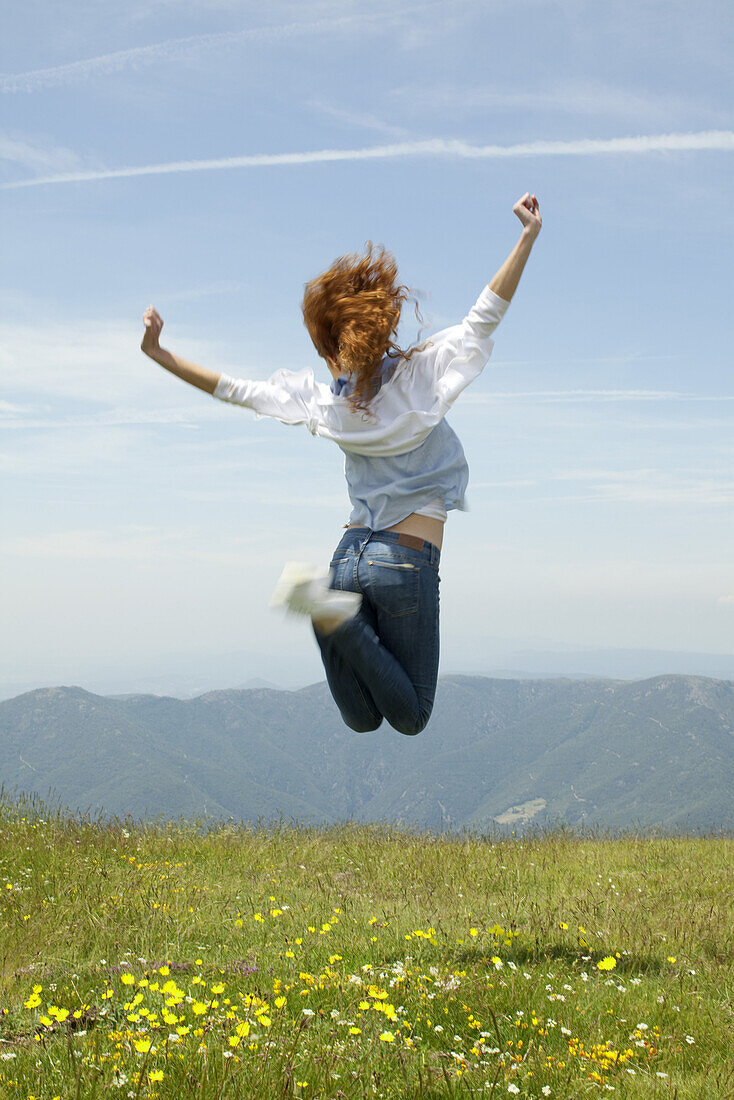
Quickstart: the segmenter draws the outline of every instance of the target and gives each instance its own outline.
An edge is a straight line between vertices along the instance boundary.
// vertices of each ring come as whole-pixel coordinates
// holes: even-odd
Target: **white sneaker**
[[[289,562],[285,566],[271,598],[270,605],[274,607],[283,606],[291,613],[330,618],[343,621],[354,616],[360,609],[362,598],[360,594],[347,591],[336,591],[329,588],[330,572],[316,568],[307,563]]]

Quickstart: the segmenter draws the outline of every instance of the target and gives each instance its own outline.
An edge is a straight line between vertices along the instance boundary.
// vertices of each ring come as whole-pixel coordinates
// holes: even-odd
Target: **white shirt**
[[[400,361],[369,404],[369,416],[353,408],[345,396],[334,392],[331,386],[316,380],[312,369],[297,371],[280,370],[266,381],[245,381],[222,374],[213,395],[218,399],[252,408],[257,416],[270,416],[290,425],[305,424],[312,434],[333,440],[344,450],[367,456],[387,456],[404,454],[417,448],[440,422],[459,395],[481,372],[489,359],[494,345],[492,334],[502,318],[509,304],[486,286],[463,322],[435,333],[424,350],[418,351],[408,361]]]

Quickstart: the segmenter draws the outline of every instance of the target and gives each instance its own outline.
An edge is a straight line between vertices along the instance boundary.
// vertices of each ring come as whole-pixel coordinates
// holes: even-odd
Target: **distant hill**
[[[385,726],[373,734],[357,735],[345,728],[323,682],[294,692],[264,689],[215,691],[187,700],[148,695],[98,696],[76,687],[43,688],[0,703],[0,780],[5,789],[49,794],[72,809],[132,817],[229,817],[251,821],[283,818],[316,824],[348,820],[399,822],[433,830],[507,828],[549,823],[700,830],[734,828],[734,682],[687,676],[663,676],[638,682],[591,680],[516,680],[455,676],[441,678],[434,713],[427,729],[416,738],[403,737]]]

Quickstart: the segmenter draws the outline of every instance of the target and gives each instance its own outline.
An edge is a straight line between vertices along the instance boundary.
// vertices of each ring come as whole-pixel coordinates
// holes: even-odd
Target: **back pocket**
[[[372,602],[385,613],[397,617],[416,613],[419,607],[420,567],[409,563],[382,561],[377,558],[368,559],[368,566],[370,587],[369,596]]]
[[[354,558],[349,556],[343,557],[334,557],[330,563],[330,580],[329,587],[334,590],[345,591],[349,591],[354,590]]]

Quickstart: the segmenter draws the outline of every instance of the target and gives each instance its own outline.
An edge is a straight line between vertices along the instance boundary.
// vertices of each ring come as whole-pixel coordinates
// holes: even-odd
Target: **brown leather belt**
[[[420,551],[429,548],[432,544],[419,537],[404,533],[398,533],[398,544]]]
[[[391,534],[397,534],[397,540],[399,545],[403,545],[419,551],[426,551],[435,548],[434,544],[427,540],[406,533],[398,532],[388,532]],[[344,529],[365,529],[357,525],[345,524]]]

